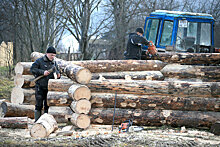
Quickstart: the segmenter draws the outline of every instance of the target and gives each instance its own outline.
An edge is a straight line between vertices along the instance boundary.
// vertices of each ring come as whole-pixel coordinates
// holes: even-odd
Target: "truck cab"
[[[157,10],[151,13],[149,17],[146,18],[144,28],[144,35],[149,41],[153,41],[156,47],[159,52],[166,52],[170,51],[175,52],[182,52],[205,53],[211,53],[215,52],[214,47],[214,18],[210,14],[185,12],[175,11]],[[147,49],[147,47],[143,47],[143,51]]]

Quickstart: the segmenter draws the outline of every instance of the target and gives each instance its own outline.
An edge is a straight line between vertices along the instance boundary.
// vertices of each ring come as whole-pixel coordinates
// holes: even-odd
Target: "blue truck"
[[[161,10],[157,10],[151,13],[149,17],[146,17],[144,28],[144,35],[149,41],[153,41],[157,48],[158,52],[166,52],[170,51],[175,52],[182,52],[205,53],[210,53],[219,52],[219,50],[214,48],[214,25],[215,21],[213,17],[209,14],[174,11]],[[143,47],[143,51],[147,49],[147,47]]]

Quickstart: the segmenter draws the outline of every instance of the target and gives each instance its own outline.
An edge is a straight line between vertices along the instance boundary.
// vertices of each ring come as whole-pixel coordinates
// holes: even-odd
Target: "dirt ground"
[[[86,130],[73,129],[69,136],[64,136],[62,132],[63,125],[59,125],[59,129],[46,138],[32,138],[30,135],[30,130],[31,126],[27,129],[18,129],[0,128],[0,146],[58,146],[92,146],[109,147],[116,146],[143,147],[141,146],[148,147],[208,147],[220,147],[220,136],[217,136],[211,133],[206,130],[200,130],[188,128],[184,128],[156,127],[144,127],[144,130],[138,132],[120,133],[119,135],[117,125],[112,132],[111,130],[111,126],[104,126],[92,125]]]

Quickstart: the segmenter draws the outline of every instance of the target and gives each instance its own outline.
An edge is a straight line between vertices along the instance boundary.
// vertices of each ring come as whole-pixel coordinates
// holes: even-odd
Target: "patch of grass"
[[[11,91],[14,86],[14,81],[10,79],[6,78],[0,78],[0,99],[10,99]]]

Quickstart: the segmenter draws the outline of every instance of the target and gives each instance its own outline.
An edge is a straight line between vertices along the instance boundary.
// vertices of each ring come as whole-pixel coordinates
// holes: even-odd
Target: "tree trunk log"
[[[61,60],[64,62],[61,62],[57,63],[60,68],[62,74],[67,75],[67,76],[74,81],[81,84],[87,84],[91,80],[92,76],[91,72],[87,69],[78,65],[72,64],[67,61]],[[32,75],[32,73],[30,71],[31,65],[32,67],[33,62],[18,62],[15,67],[15,72],[17,76],[17,74],[24,75]]]
[[[73,114],[73,111],[69,108],[71,107],[60,107],[52,106],[50,107],[49,108],[48,113],[54,116],[55,120],[59,123],[64,123],[69,122],[70,119],[72,114]]]
[[[24,94],[22,88],[18,87],[14,87],[11,92],[11,103],[18,104],[22,104],[24,101]]]
[[[202,81],[207,82],[220,82],[220,66],[204,66],[186,65],[173,64],[169,64],[165,66],[161,71],[165,77],[174,78],[179,78],[179,79],[183,78],[187,79],[194,78],[202,79]]]
[[[88,114],[91,109],[91,102],[86,99],[81,99],[77,101],[73,101],[70,106],[72,110],[76,113],[81,114]]]
[[[35,90],[31,88],[30,89],[26,89],[17,87],[15,87],[12,89],[11,96],[11,102],[15,104],[28,104],[35,105]]]
[[[90,72],[94,73],[107,72],[126,71],[152,71],[150,70],[156,71],[160,71],[166,64],[160,61],[156,60],[146,60],[148,61],[142,60],[97,60],[93,61],[89,60],[85,61],[67,61],[60,59],[56,58],[56,60],[60,68],[63,69],[68,65],[74,64],[88,69]],[[32,61],[36,61],[35,60],[43,55],[42,53],[34,52],[31,55],[31,56]]]
[[[32,127],[30,131],[30,135],[33,137],[37,138],[39,137],[41,138],[49,136],[51,133],[57,129],[58,129],[58,125],[56,121],[52,115],[46,113],[42,115]]]
[[[26,116],[33,119],[34,117],[34,112],[35,106],[33,105],[22,105],[10,103],[7,102],[6,105],[7,103],[7,112],[5,116],[8,117],[24,117]]]
[[[70,106],[70,105],[73,100],[71,97],[70,98],[67,92],[60,92],[48,91],[47,98],[47,104],[50,106]]]
[[[152,81],[132,80],[128,81],[124,80],[106,80],[102,81],[98,80],[91,80],[91,82],[87,85],[91,92],[110,93],[115,93],[115,91],[122,94],[138,94],[145,95],[164,95],[181,96],[202,97],[220,97],[220,82],[191,82],[179,81],[175,82],[161,81]],[[68,80],[58,80],[50,79],[48,85],[48,90],[51,91],[67,91],[69,87],[74,83]]]
[[[72,124],[78,127],[79,128],[85,129],[89,127],[90,125],[90,119],[88,115],[82,114],[73,113],[70,120]]]
[[[211,127],[212,124],[220,120],[220,113],[218,112],[210,112],[192,111],[188,111],[166,110],[145,110],[145,111],[138,109],[120,109],[116,108],[115,113],[115,120],[113,124],[118,125],[125,121],[129,119],[133,119],[133,124],[136,125],[146,125],[155,126],[168,125],[176,127],[180,127],[182,126],[198,128],[199,127]],[[100,124],[111,125],[112,123],[114,109],[112,108],[107,109],[93,108],[90,112],[89,114],[91,118],[91,123],[96,124]]]
[[[190,64],[213,64],[215,65],[220,64],[220,53],[174,53],[168,52],[170,53],[158,53],[159,55],[159,60],[164,61],[162,62],[173,63]],[[150,59],[146,56],[143,56],[142,59]]]
[[[219,112],[220,110],[220,99],[218,98],[200,98],[188,97],[170,96],[150,95],[142,95],[122,94],[117,94],[116,97],[116,108],[136,109],[149,110],[172,110],[193,111],[215,111]],[[92,93],[91,101],[92,105],[92,108],[114,108],[115,98],[115,94],[109,93]]]
[[[16,74],[27,75],[32,75],[32,73],[30,71],[31,65],[32,67],[33,62],[18,62],[15,67],[15,74],[18,75]]]
[[[106,79],[125,79],[126,76],[130,76],[132,78],[130,79],[137,80],[163,80],[164,78],[163,74],[159,71],[133,71],[127,72],[129,71],[125,71],[123,72],[113,72],[97,73],[93,73],[92,79],[95,80],[95,79],[99,79],[100,77],[101,76],[105,78]]]
[[[0,118],[0,126],[4,128],[8,128],[19,129],[17,128],[22,129],[27,129],[28,127],[28,117],[6,117],[4,118]]]
[[[84,84],[88,84],[90,81],[92,77],[92,76],[91,72],[87,69],[83,67],[76,65],[73,64],[66,66],[65,71],[64,69],[66,76],[67,74],[67,78],[68,77],[74,81],[78,82],[76,83]]]
[[[85,99],[90,100],[91,96],[91,92],[89,88],[86,86],[84,85],[74,84],[68,89],[68,93],[69,95],[72,99],[78,101],[76,100]]]
[[[33,75],[24,75],[18,74],[14,77],[14,81],[15,87],[27,88],[31,88],[35,87],[35,82],[33,81],[34,77]]]
[[[0,100],[0,118],[2,118],[6,115],[7,111],[7,106],[6,102]]]

